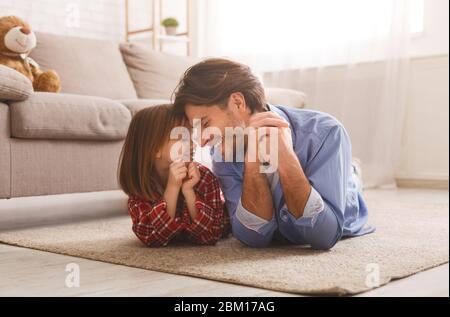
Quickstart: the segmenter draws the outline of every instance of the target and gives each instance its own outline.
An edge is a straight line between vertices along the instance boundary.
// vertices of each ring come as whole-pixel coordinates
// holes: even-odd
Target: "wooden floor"
[[[0,244],[0,296],[296,296],[296,295],[243,286],[211,281],[203,279],[156,272],[50,253]],[[449,296],[449,265],[446,264],[388,284],[377,289],[358,295],[360,296]],[[383,191],[365,192],[372,199],[387,198],[410,202],[414,201],[418,203],[428,201],[448,203],[448,190],[416,190]],[[75,263],[80,267],[80,288],[70,288],[66,286],[66,264]]]
[[[203,279],[156,272],[78,258],[0,244],[0,296],[296,296],[296,295],[243,286],[211,281]],[[395,281],[377,289],[358,295],[362,296],[449,296],[449,265],[446,264],[401,280]],[[72,263],[79,265],[80,271],[80,288],[70,288],[66,286],[66,265]]]

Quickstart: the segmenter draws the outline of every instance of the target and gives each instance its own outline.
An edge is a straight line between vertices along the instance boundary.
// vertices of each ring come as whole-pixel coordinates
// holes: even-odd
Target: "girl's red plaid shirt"
[[[136,235],[145,245],[155,247],[168,245],[169,241],[183,239],[198,244],[214,244],[223,237],[227,236],[230,231],[230,220],[225,208],[224,198],[217,179],[209,169],[199,163],[198,166],[201,176],[200,180],[194,189],[196,194],[196,205],[198,212],[196,219],[191,219],[184,199],[179,199],[175,218],[170,217],[166,210],[166,203],[163,197],[159,193],[155,193],[156,199],[152,201],[147,201],[134,196],[130,197],[128,201],[128,210],[132,220],[132,230]]]

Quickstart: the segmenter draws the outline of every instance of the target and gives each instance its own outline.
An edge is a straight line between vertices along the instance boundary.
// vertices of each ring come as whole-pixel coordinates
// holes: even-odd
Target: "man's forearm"
[[[243,207],[250,212],[268,221],[272,219],[273,215],[273,206],[272,197],[267,178],[265,174],[260,172],[260,162],[245,162],[244,174],[243,189],[241,200]]]
[[[296,155],[293,151],[285,150],[287,151],[281,151],[279,158],[279,167],[278,169],[280,177],[280,181],[288,210],[295,218],[299,218],[303,216],[304,210],[311,191],[311,186]]]

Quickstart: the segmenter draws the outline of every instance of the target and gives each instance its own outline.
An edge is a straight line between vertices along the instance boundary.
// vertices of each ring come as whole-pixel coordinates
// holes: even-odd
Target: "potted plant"
[[[166,35],[170,35],[172,36],[177,34],[177,28],[179,25],[179,21],[174,18],[170,17],[165,19],[161,22],[162,26],[164,26]]]

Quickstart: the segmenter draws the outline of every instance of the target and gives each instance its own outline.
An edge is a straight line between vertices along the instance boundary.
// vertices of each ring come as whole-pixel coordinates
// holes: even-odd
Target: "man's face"
[[[234,146],[234,142],[225,142],[225,128],[230,127],[232,128],[239,127],[245,128],[247,119],[249,116],[246,109],[237,106],[231,97],[226,107],[217,105],[209,106],[201,106],[190,104],[185,105],[185,113],[191,124],[195,125],[194,119],[197,119],[201,126],[201,135],[196,136],[198,141],[203,148],[205,145],[214,146],[221,142],[221,147],[222,155],[225,151],[225,147]],[[194,128],[199,128],[198,126],[194,126]]]

